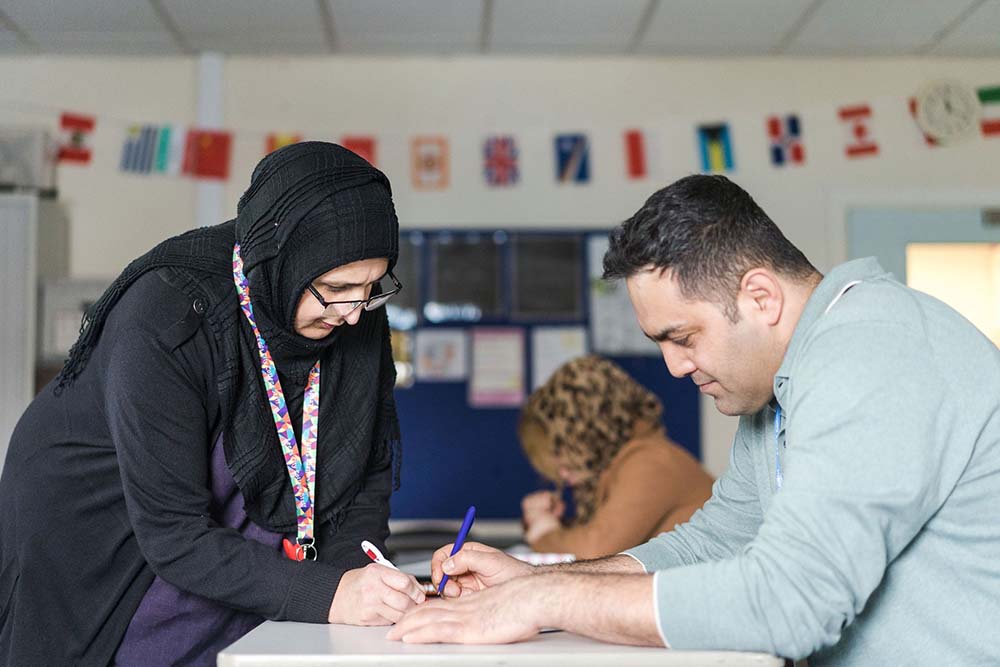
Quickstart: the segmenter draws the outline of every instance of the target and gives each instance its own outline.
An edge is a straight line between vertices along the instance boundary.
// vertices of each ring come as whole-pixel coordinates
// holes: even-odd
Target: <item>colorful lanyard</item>
[[[289,415],[277,371],[270,352],[256,324],[250,299],[248,282],[244,274],[239,242],[233,249],[233,274],[241,307],[255,335],[261,364],[261,372],[295,498],[297,519],[297,546],[289,548],[286,540],[286,554],[295,560],[316,559],[317,553],[314,544],[314,517],[315,479],[320,379],[320,361],[316,362],[310,371],[304,397],[303,408],[301,456]]]
[[[775,466],[776,470],[775,475],[776,487],[776,491],[781,489],[783,482],[783,474],[781,469],[781,465],[779,451],[779,443],[781,423],[781,415],[782,413],[780,405],[775,408],[774,428],[775,448]]]

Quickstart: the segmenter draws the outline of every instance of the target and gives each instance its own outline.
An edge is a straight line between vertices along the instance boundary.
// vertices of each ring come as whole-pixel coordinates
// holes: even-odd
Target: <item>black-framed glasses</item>
[[[348,315],[359,307],[363,307],[367,311],[374,310],[382,306],[393,296],[397,294],[402,290],[403,286],[390,270],[386,276],[392,281],[394,288],[390,291],[371,296],[366,299],[359,300],[339,301],[326,301],[311,282],[307,288],[317,300],[323,305],[324,309],[329,309],[337,305],[346,305],[350,306],[349,310],[345,313],[339,313],[341,316]]]

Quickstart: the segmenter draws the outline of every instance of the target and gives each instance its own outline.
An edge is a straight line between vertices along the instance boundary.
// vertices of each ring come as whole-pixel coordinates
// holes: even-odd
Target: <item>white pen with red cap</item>
[[[361,542],[361,546],[366,555],[375,563],[397,570],[400,570],[392,562],[385,558],[379,549],[369,541],[365,540]],[[435,587],[432,583],[418,583],[426,595],[437,595],[437,591]]]
[[[385,558],[379,549],[375,545],[365,539],[361,544],[362,549],[371,560],[381,565],[398,570],[399,568],[395,566],[392,562]]]

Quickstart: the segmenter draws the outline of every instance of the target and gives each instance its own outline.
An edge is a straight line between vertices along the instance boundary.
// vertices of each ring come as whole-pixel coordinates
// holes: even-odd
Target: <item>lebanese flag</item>
[[[84,164],[90,163],[92,155],[90,141],[96,122],[94,117],[70,113],[62,113],[60,120],[61,135],[58,153],[58,162],[74,162]]]
[[[872,119],[872,110],[868,104],[844,106],[838,109],[838,115],[848,132],[848,141],[845,147],[845,153],[847,157],[852,159],[856,158],[877,156],[879,151],[878,143],[872,138],[870,123]]]

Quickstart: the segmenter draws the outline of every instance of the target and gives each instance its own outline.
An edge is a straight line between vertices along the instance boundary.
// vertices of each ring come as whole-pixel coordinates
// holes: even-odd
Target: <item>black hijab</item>
[[[363,313],[355,326],[341,325],[320,341],[294,333],[294,318],[299,300],[310,281],[334,268],[363,259],[387,258],[391,270],[398,256],[398,226],[387,178],[359,156],[335,144],[305,141],[270,153],[255,167],[249,187],[239,201],[236,220],[170,238],[130,264],[87,313],[78,339],[58,379],[56,392],[74,381],[86,364],[106,318],[127,288],[146,271],[166,268],[170,282],[190,296],[206,301],[205,315],[217,345],[216,374],[227,464],[243,495],[248,516],[258,524],[277,532],[296,530],[294,498],[261,376],[255,337],[239,306],[232,275],[232,244],[239,241],[256,320],[279,369],[322,361],[315,504],[318,521],[337,520],[361,486],[370,459],[392,453],[394,486],[398,487],[400,435],[392,391],[395,379],[385,308]],[[297,425],[302,415],[289,414]]]

